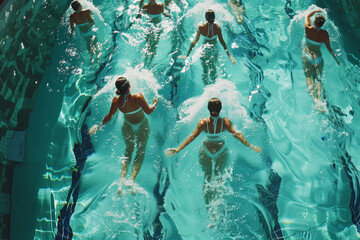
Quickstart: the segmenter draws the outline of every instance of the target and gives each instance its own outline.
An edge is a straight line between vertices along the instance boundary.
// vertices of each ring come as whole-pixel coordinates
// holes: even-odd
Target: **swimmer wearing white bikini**
[[[245,9],[243,4],[242,1],[243,0],[228,0],[228,6],[230,7],[232,12],[236,19],[238,23],[243,24],[244,22]]]
[[[157,26],[161,21],[162,14],[166,17],[170,17],[170,15],[164,12],[164,6],[162,3],[158,3],[154,0],[149,0],[149,2],[142,7],[143,0],[141,0],[139,6],[139,10],[147,14],[149,17],[150,26],[146,28],[145,33],[146,43],[145,50],[144,67],[150,66],[155,55],[162,31],[162,26]],[[141,17],[140,12],[137,17],[137,18]]]
[[[327,31],[321,29],[321,28],[325,22],[325,18],[321,15],[317,15],[314,20],[314,24],[312,27],[310,18],[316,13],[321,12],[321,10],[315,10],[308,15],[306,19],[305,26],[305,31],[306,35],[305,40],[305,44],[303,52],[303,67],[309,91],[314,101],[321,101],[321,97],[322,87],[320,79],[321,77],[324,64],[320,49],[322,44],[325,43],[325,45],[334,58],[336,62],[340,65],[335,53],[330,46],[329,35]]]
[[[210,79],[213,83],[216,78],[216,65],[218,58],[217,50],[214,49],[217,42],[217,37],[224,49],[232,63],[236,65],[236,61],[230,53],[226,44],[223,38],[221,28],[215,23],[215,14],[213,10],[208,10],[205,14],[205,18],[207,21],[207,23],[198,26],[198,29],[194,40],[191,44],[186,56],[179,56],[180,59],[184,59],[189,56],[193,48],[199,40],[201,34],[204,38],[204,44],[210,44],[211,48],[205,48],[209,50],[205,52],[201,58],[201,60],[203,67],[203,80],[206,85],[208,82],[208,75],[210,75]]]
[[[95,125],[90,128],[89,132],[91,135],[96,133],[97,130],[103,125],[109,122],[118,109],[124,114],[124,123],[122,128],[122,132],[125,142],[125,156],[122,168],[121,179],[118,193],[120,196],[122,185],[126,177],[128,167],[130,164],[135,145],[137,147],[136,154],[134,161],[131,177],[131,180],[134,181],[140,169],[144,159],[146,146],[149,135],[149,124],[147,119],[143,113],[150,114],[155,110],[158,103],[158,99],[153,99],[154,104],[150,107],[146,101],[142,93],[132,94],[130,92],[130,82],[124,77],[119,77],[115,84],[117,89],[116,93],[121,96],[113,98],[109,113],[104,117],[101,125]]]
[[[224,117],[219,116],[222,106],[220,99],[216,98],[212,98],[208,103],[208,108],[210,113],[210,117],[200,119],[193,133],[184,140],[178,148],[170,148],[165,151],[165,154],[170,157],[179,152],[199,136],[201,132],[205,132],[206,137],[201,148],[200,146],[199,157],[200,164],[205,174],[205,183],[212,181],[212,171],[217,176],[223,173],[226,166],[228,155],[228,151],[225,140],[223,136],[226,130],[245,145],[257,152],[262,152],[261,148],[250,144],[245,138],[241,132],[236,130],[229,119]],[[204,196],[206,204],[209,204],[214,197],[212,192],[205,191]],[[214,171],[213,168],[213,161],[214,163]]]
[[[70,18],[71,36],[74,32],[75,26],[75,23],[79,28],[81,34],[84,38],[85,39],[87,44],[87,48],[90,54],[91,55],[97,51],[97,40],[95,32],[93,30],[94,21],[92,17],[91,16],[91,12],[89,9],[85,10],[83,10],[82,5],[77,1],[71,2],[71,6],[75,12],[70,15]]]
[[[161,3],[156,3],[156,1],[154,0],[149,0],[149,2],[142,7],[144,0],[141,0],[139,4],[139,12],[142,8],[142,11],[146,13],[151,18],[151,22],[153,23],[157,23],[161,20],[161,16],[163,15],[166,17],[170,17],[170,15],[165,12],[164,11],[164,5]],[[141,16],[140,12],[137,17],[137,18],[141,17]]]

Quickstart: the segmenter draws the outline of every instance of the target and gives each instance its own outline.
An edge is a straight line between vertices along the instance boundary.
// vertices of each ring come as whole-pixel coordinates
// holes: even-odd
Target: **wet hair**
[[[214,11],[209,9],[210,10],[207,10],[205,14],[205,19],[208,21],[206,22],[213,23],[215,20],[215,15]]]
[[[314,22],[317,22],[315,23],[319,26],[317,27],[322,27],[325,22],[325,17],[321,15],[317,15],[315,18]]]
[[[71,3],[71,7],[76,11],[79,10],[79,9],[81,5],[78,1],[74,1]]]
[[[115,85],[117,89],[116,94],[120,95],[124,95],[128,90],[130,86],[130,84],[128,80],[124,77],[120,77],[116,80]]]
[[[208,103],[208,109],[209,111],[211,116],[215,116],[219,115],[220,112],[222,108],[222,104],[219,98],[214,98],[216,97],[212,98],[211,98]]]

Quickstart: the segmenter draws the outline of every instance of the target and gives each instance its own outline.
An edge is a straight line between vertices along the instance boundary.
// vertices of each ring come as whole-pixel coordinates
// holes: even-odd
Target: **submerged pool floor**
[[[322,49],[325,62],[323,80],[327,109],[325,113],[317,112],[306,85],[301,62],[304,16],[317,7],[310,1],[294,1],[292,7],[294,15],[285,13],[283,3],[259,1],[245,2],[246,11],[245,24],[239,26],[226,2],[178,0],[169,5],[171,18],[163,18],[155,29],[145,16],[137,20],[136,3],[112,2],[83,2],[84,7],[92,9],[102,54],[99,61],[92,62],[77,31],[74,38],[67,39],[70,9],[64,15],[57,32],[58,39],[52,54],[52,63],[46,69],[30,119],[26,139],[26,155],[24,164],[15,167],[12,206],[12,236],[18,240],[30,235],[37,239],[112,239],[358,239],[358,149],[358,80],[359,66],[348,61],[335,22],[328,17],[328,23],[324,26],[329,32],[332,46],[341,57],[342,66],[338,67],[326,50]],[[135,196],[128,187],[120,198],[117,194],[125,145],[121,131],[123,116],[118,114],[94,136],[89,137],[88,130],[93,124],[99,123],[109,110],[111,101],[115,94],[114,78],[125,75],[131,83],[131,92],[143,92],[148,103],[155,97],[159,99],[158,109],[148,117],[151,131],[143,165],[133,186],[136,190]],[[177,146],[193,131],[199,118],[208,116],[207,101],[212,97],[219,97],[223,102],[222,116],[228,117],[250,142],[261,147],[263,152],[258,154],[245,147],[229,134],[226,138],[229,154],[227,168],[222,178],[214,180],[209,187],[220,189],[214,202],[206,207],[203,195],[203,174],[198,159],[203,134],[177,155],[170,158],[165,156],[164,149]],[[197,25],[204,22],[204,12],[209,8],[214,10],[226,42],[238,64],[232,65],[220,44],[213,50],[199,40],[188,59],[180,61],[177,57],[186,53],[196,30]],[[202,56],[210,51],[219,51],[216,63],[217,77],[215,81],[204,82]],[[152,62],[148,56],[150,43],[158,46]],[[155,42],[146,42],[153,30],[158,38]],[[25,226],[19,231],[18,226]]]

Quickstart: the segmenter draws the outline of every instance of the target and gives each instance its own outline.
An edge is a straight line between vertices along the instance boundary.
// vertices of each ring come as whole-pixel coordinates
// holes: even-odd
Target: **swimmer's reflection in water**
[[[84,39],[85,39],[87,48],[91,57],[92,57],[94,53],[96,56],[99,50],[99,47],[96,34],[93,29],[94,21],[91,15],[91,10],[87,9],[88,10],[83,10],[83,8],[81,4],[77,1],[72,1],[71,6],[75,12],[70,15],[70,19],[71,35],[73,35],[75,27],[75,23],[79,28],[79,30]]]
[[[124,114],[124,122],[122,128],[122,132],[125,142],[125,155],[122,166],[121,178],[118,193],[120,196],[122,192],[122,185],[124,184],[128,168],[130,164],[132,156],[135,147],[136,145],[136,155],[135,155],[133,167],[131,175],[131,182],[133,183],[142,165],[145,155],[146,145],[147,145],[150,129],[148,121],[144,113],[151,114],[156,108],[158,101],[155,97],[153,100],[153,105],[149,106],[142,93],[130,94],[130,82],[124,77],[119,77],[115,83],[117,89],[116,94],[120,96],[113,98],[109,113],[104,117],[100,125],[95,125],[90,128],[89,133],[91,135],[95,134],[101,126],[109,122],[117,111],[118,110]],[[135,189],[133,188],[131,193],[135,194]]]
[[[208,109],[210,113],[210,117],[202,118],[200,119],[194,131],[177,148],[170,148],[165,151],[165,154],[170,157],[178,153],[194,140],[203,132],[204,132],[206,136],[200,148],[199,155],[199,160],[201,167],[205,174],[204,191],[204,195],[205,203],[208,205],[215,199],[217,190],[206,189],[206,184],[211,182],[213,178],[213,171],[216,178],[218,176],[223,175],[226,165],[227,165],[228,153],[224,136],[225,130],[235,137],[242,143],[256,152],[262,152],[261,148],[253,145],[248,142],[240,131],[236,130],[229,119],[225,117],[220,117],[220,112],[223,106],[219,98],[211,98],[208,103]],[[214,162],[214,170],[212,167]]]
[[[218,49],[216,45],[218,37],[220,42],[232,63],[236,65],[236,61],[230,53],[226,44],[223,38],[221,28],[215,23],[215,14],[213,10],[208,10],[205,14],[205,18],[207,22],[203,24],[198,26],[198,29],[194,40],[191,44],[186,56],[179,56],[180,59],[184,59],[189,56],[193,48],[199,40],[201,34],[204,38],[204,42],[208,46],[204,48],[204,52],[201,57],[201,61],[203,68],[203,73],[202,77],[204,84],[214,83],[217,75],[217,71],[216,68],[218,64]]]

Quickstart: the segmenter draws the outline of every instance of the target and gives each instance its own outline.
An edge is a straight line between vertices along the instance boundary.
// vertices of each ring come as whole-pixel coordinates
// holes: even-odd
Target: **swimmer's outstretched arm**
[[[142,9],[144,0],[140,0],[139,5],[139,9]]]
[[[319,8],[318,10],[312,11],[312,12],[308,14],[307,19],[306,17],[305,27],[311,27],[312,25],[311,26],[311,21],[310,19],[314,14],[318,12],[322,12]]]
[[[201,119],[198,123],[194,131],[182,142],[178,148],[170,148],[165,150],[165,154],[169,157],[174,155],[180,151],[188,145],[199,136],[199,135],[203,130],[204,123],[204,119]]]
[[[230,53],[226,44],[223,38],[221,28],[219,27],[218,37],[220,42],[223,47],[229,58],[233,64],[236,64],[236,61]]]
[[[91,13],[91,10],[87,9],[89,10],[86,10],[88,14],[88,20],[90,23],[92,27],[94,25],[94,21],[91,15],[92,11]]]
[[[114,98],[113,99],[109,113],[103,118],[102,123],[101,125],[105,125],[107,123],[111,120],[113,116],[116,112],[118,108],[118,101],[116,97]]]
[[[143,111],[147,114],[150,114],[155,110],[158,103],[158,101],[155,97],[153,100],[153,105],[150,107],[144,97],[142,93],[138,93],[138,98],[140,105],[141,106]]]
[[[109,113],[104,117],[101,124],[100,125],[96,124],[92,126],[89,130],[89,134],[92,135],[96,133],[100,128],[103,125],[107,123],[111,120],[113,116],[116,112],[118,108],[118,102],[116,97],[114,97],[112,102]]]
[[[200,33],[199,28],[198,30],[195,37],[194,41],[191,43],[190,47],[186,56],[179,56],[180,59],[184,59],[188,57],[190,54],[193,48],[199,40],[200,36]]]
[[[323,42],[325,42],[325,46],[326,46],[328,50],[331,54],[335,60],[338,65],[341,65],[335,53],[331,47],[330,44],[329,35],[327,31],[325,31],[326,37],[325,41]]]
[[[169,17],[170,19],[171,15],[163,11],[162,13],[165,17]]]
[[[140,0],[138,13],[137,18],[140,18],[141,16],[142,9],[144,0]]]
[[[73,19],[73,15],[71,15],[70,18],[70,23],[71,31],[71,35],[74,33],[75,23]]]
[[[260,147],[256,146],[253,145],[248,142],[240,131],[236,130],[234,126],[232,124],[230,120],[226,118],[224,118],[224,121],[225,129],[231,133],[231,134],[245,145],[253,150],[257,152],[262,152],[262,150]]]

